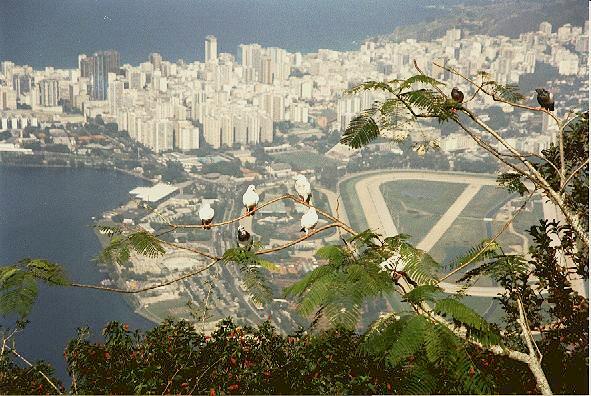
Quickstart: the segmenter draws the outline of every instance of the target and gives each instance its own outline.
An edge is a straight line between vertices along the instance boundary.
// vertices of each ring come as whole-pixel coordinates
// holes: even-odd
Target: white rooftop
[[[138,187],[130,191],[130,194],[135,196],[143,201],[148,202],[157,202],[177,191],[178,191],[178,188],[164,183],[159,183],[151,187]]]

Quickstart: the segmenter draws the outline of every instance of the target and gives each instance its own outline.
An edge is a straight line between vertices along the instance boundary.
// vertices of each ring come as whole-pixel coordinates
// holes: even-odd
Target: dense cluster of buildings
[[[542,22],[536,32],[525,33],[516,38],[475,35],[452,28],[440,39],[422,42],[410,39],[403,42],[368,40],[358,50],[344,52],[322,49],[310,54],[290,53],[283,49],[252,44],[239,45],[237,55],[218,53],[216,37],[208,36],[205,40],[205,58],[203,62],[166,61],[157,53],[149,54],[149,61],[136,66],[121,63],[118,51],[102,51],[90,56],[80,54],[77,69],[54,69],[34,70],[29,66],[18,66],[9,61],[0,62],[0,126],[3,130],[37,124],[37,120],[53,120],[67,108],[81,111],[84,117],[102,116],[105,121],[117,123],[119,130],[128,132],[131,137],[156,152],[194,150],[204,143],[217,148],[273,142],[275,122],[306,123],[312,121],[322,128],[345,130],[351,118],[380,98],[379,94],[367,92],[356,95],[344,94],[349,87],[366,80],[388,80],[404,78],[416,73],[413,61],[417,62],[426,73],[464,89],[469,89],[465,81],[432,63],[449,66],[466,75],[474,75],[479,71],[486,71],[499,83],[517,83],[521,75],[534,73],[539,62],[554,66],[563,76],[587,76],[588,21],[583,27],[567,24],[554,31],[550,23]],[[473,147],[473,141],[453,135],[442,147],[453,150]],[[474,108],[491,106],[490,98],[481,98],[470,103]]]

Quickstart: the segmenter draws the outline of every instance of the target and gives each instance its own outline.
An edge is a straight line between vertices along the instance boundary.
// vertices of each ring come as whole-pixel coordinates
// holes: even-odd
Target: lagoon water
[[[85,169],[0,167],[0,265],[6,265],[27,257],[43,258],[63,264],[71,279],[81,283],[98,284],[105,276],[92,260],[101,247],[93,229],[89,227],[92,216],[99,217],[102,212],[114,208],[128,200],[128,192],[136,186],[145,185],[144,181],[128,175],[105,170]],[[129,323],[131,328],[148,328],[154,324],[134,313],[121,295],[86,289],[50,287],[41,287],[38,300],[29,317],[30,323],[22,333],[18,335],[16,344],[17,350],[30,360],[46,360],[56,367],[59,378],[66,379],[65,366],[62,354],[68,340],[76,336],[76,329],[81,326],[89,326],[95,335],[99,334],[104,325],[112,320]],[[0,324],[7,325],[15,323],[5,319],[0,319]]]

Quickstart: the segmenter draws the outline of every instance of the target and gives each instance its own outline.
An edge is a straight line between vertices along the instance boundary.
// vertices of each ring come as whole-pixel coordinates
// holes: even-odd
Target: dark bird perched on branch
[[[241,224],[238,228],[237,233],[237,238],[239,246],[247,250],[250,250],[252,246],[253,242],[251,235]]]
[[[537,94],[537,100],[541,107],[545,109],[550,111],[554,111],[554,105],[555,103],[553,98],[550,93],[550,92],[545,89],[541,88],[537,88],[539,89],[535,89],[535,90]]]
[[[453,87],[452,91],[451,92],[451,98],[455,101],[459,103],[462,103],[464,99],[464,93],[457,88],[458,87]]]

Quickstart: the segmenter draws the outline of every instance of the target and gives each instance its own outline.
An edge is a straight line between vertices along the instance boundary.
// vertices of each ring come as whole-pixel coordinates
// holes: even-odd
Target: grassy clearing
[[[418,243],[456,200],[466,187],[466,184],[441,182],[410,180],[401,180],[386,183],[380,186],[380,190],[383,195],[399,232],[411,235],[410,243]]]
[[[501,206],[513,196],[505,190],[496,186],[488,186],[484,185],[465,208],[460,216],[463,217],[469,217],[481,219],[489,216],[489,212],[494,209]]]
[[[271,154],[277,161],[287,163],[291,165],[293,169],[300,170],[314,168],[321,168],[327,166],[340,164],[338,161],[317,153],[306,151],[294,151],[294,152]]]

